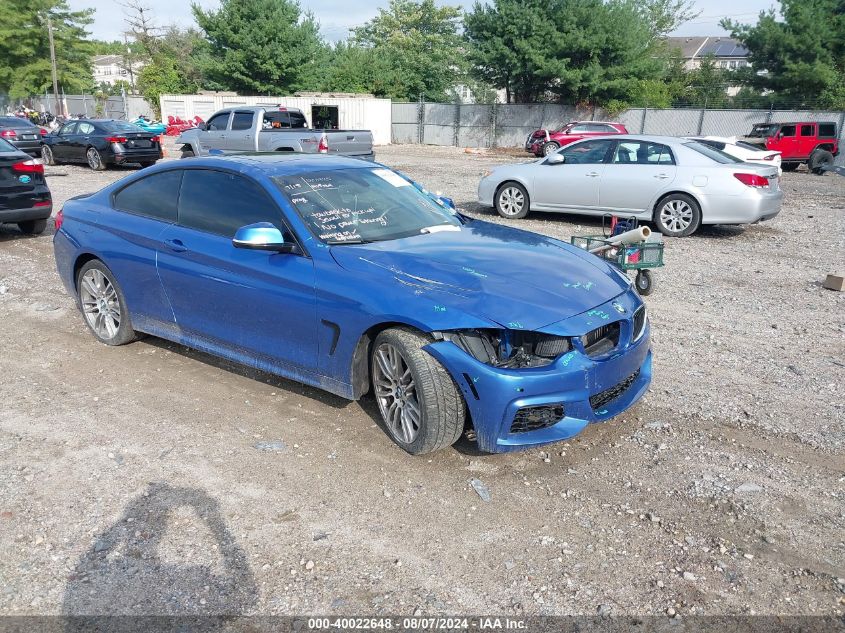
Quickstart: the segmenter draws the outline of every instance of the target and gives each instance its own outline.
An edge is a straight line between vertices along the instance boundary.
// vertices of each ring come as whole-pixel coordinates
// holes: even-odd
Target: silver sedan
[[[612,214],[654,222],[660,232],[668,236],[689,236],[704,224],[746,224],[771,219],[779,213],[783,196],[776,167],[754,165],[692,140],[671,137],[627,135],[589,139],[571,144],[551,155],[536,161],[501,166],[486,174],[479,184],[478,199],[481,204],[492,206],[505,218],[524,218],[530,210],[593,215]]]

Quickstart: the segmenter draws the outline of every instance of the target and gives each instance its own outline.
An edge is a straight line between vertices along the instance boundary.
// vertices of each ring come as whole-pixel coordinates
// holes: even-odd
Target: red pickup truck
[[[748,136],[742,139],[763,149],[781,152],[783,171],[793,171],[805,162],[812,173],[821,174],[833,167],[834,159],[839,153],[839,145],[836,122],[785,122],[755,124]]]
[[[598,136],[614,134],[628,134],[627,129],[621,123],[594,121],[572,121],[558,131],[552,131],[544,129],[537,130],[528,135],[525,144],[525,150],[537,156],[545,156],[555,152],[563,146],[587,138]]]

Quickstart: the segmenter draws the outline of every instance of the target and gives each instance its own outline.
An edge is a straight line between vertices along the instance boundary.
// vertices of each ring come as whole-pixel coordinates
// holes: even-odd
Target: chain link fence
[[[143,97],[131,95],[124,96],[111,96],[104,98],[99,98],[91,94],[69,95],[63,95],[58,100],[52,95],[48,94],[17,101],[8,100],[3,107],[7,110],[13,109],[20,105],[24,104],[33,110],[50,112],[54,115],[60,113],[60,101],[64,108],[65,116],[74,116],[81,115],[87,118],[101,118],[125,120],[132,120],[143,114],[152,118],[152,109]]]
[[[724,136],[741,136],[747,134],[755,123],[795,121],[831,121],[837,123],[841,142],[845,144],[845,112],[794,110],[692,109],[655,109],[643,108],[631,109],[611,117],[601,108],[584,108],[555,104],[484,104],[474,105],[447,103],[410,102],[393,102],[392,107],[392,142],[464,147],[521,147],[529,133],[541,128],[558,129],[572,120],[613,120],[624,124],[630,133],[673,136],[701,135]],[[841,165],[845,159],[845,151],[837,159]]]

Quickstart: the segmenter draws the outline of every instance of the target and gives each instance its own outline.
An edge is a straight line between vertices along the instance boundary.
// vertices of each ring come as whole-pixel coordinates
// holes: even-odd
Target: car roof
[[[294,175],[307,172],[343,169],[368,168],[382,168],[379,164],[349,157],[320,154],[263,152],[233,154],[224,156],[198,157],[192,158],[186,161],[176,161],[159,164],[168,167],[199,167],[242,169],[259,171],[271,177],[278,176]]]

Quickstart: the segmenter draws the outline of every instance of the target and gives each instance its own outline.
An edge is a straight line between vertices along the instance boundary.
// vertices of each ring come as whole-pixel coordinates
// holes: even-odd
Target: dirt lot
[[[653,325],[654,381],[649,395],[623,418],[589,428],[572,442],[517,454],[477,455],[468,443],[424,458],[411,458],[392,444],[377,425],[373,401],[354,403],[153,339],[114,349],[95,343],[55,274],[50,235],[25,239],[11,226],[0,232],[0,614],[105,613],[329,613],[670,614],[841,614],[845,611],[845,407],[842,395],[845,382],[845,294],[822,289],[820,280],[845,265],[845,178],[785,173],[786,206],[771,223],[741,228],[714,227],[693,238],[669,241],[656,292],[648,300]],[[434,189],[450,193],[468,212],[499,223],[501,219],[474,203],[477,182],[484,169],[513,157],[466,155],[457,149],[400,146],[380,149],[379,158]],[[120,178],[127,169],[94,174],[84,167],[47,168],[56,202]],[[513,225],[558,237],[598,231],[594,219],[536,214]],[[493,498],[486,504],[468,484],[472,477],[483,481]]]

